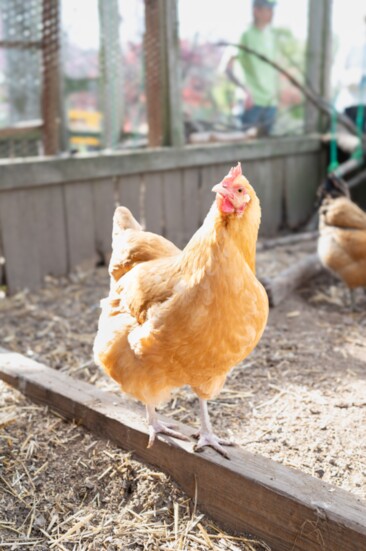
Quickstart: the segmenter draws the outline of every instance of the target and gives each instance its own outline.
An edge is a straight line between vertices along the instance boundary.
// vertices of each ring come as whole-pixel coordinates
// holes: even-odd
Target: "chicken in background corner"
[[[348,288],[350,292],[351,308],[355,309],[354,289],[361,287],[366,287],[366,213],[351,200],[348,185],[342,180],[331,173],[319,189],[318,194],[321,202],[319,210],[319,235],[317,248],[319,257],[324,267],[341,279]]]
[[[188,438],[158,419],[155,407],[169,398],[172,389],[188,384],[199,397],[201,425],[195,451],[209,445],[224,456],[229,457],[224,447],[233,443],[218,438],[213,432],[208,413],[207,400],[217,396],[224,384],[229,371],[250,354],[263,334],[268,316],[268,299],[265,290],[255,275],[255,254],[261,211],[256,193],[244,176],[239,162],[223,180],[212,188],[216,198],[203,224],[182,251],[163,237],[144,231],[126,207],[117,207],[114,216],[112,254],[110,266],[111,284],[109,297],[101,301],[102,310],[94,346],[95,361],[120,385],[122,390],[146,404],[150,448],[159,432],[182,440]]]

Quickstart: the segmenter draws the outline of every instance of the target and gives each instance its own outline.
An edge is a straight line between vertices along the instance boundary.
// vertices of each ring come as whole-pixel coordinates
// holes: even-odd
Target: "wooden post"
[[[306,80],[310,87],[318,94],[328,100],[330,99],[330,76],[331,54],[331,28],[332,0],[309,0],[308,23],[307,53],[306,64]],[[318,109],[313,106],[307,100],[305,108],[305,132],[316,132],[321,131],[323,118]]]
[[[101,91],[103,118],[103,145],[107,148],[113,148],[119,143],[123,121],[123,85],[122,56],[119,32],[120,18],[118,0],[99,0],[100,36]]]
[[[60,106],[59,99],[59,94],[60,90],[59,79],[60,23],[59,4],[59,0],[43,0],[42,9],[43,46],[42,50],[43,60],[43,77],[42,100],[42,113],[44,124],[43,141],[45,155],[56,155],[59,151]]]
[[[179,47],[177,5],[177,0],[145,0],[145,39],[144,43],[145,55],[146,90],[147,102],[147,112],[149,131],[149,144],[151,147],[165,145],[182,146],[184,142],[181,97],[181,90],[179,74]]]

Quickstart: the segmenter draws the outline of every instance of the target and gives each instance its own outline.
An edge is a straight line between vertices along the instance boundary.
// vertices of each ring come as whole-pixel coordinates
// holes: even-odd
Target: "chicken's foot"
[[[209,446],[228,459],[230,458],[227,452],[222,446],[233,446],[236,444],[232,441],[230,441],[219,439],[213,432],[212,426],[209,417],[207,405],[207,401],[200,398],[199,400],[200,406],[200,416],[201,426],[199,431],[197,435],[194,436],[198,438],[198,443],[194,446],[194,451],[201,451],[205,446]]]
[[[149,437],[148,448],[152,447],[155,440],[156,435],[160,433],[179,439],[188,441],[189,439],[187,436],[175,430],[176,425],[172,424],[165,423],[159,420],[156,413],[155,406],[151,405],[146,405],[148,427],[149,431]]]

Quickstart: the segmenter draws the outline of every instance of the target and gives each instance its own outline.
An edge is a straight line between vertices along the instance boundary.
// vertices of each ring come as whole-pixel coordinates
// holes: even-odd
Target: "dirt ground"
[[[138,462],[124,451],[25,399],[20,393],[0,382],[0,549],[116,550],[121,549],[152,550],[202,550],[206,549],[258,551],[270,550],[269,546],[251,536],[238,538],[224,532],[198,510],[195,505],[167,476]],[[245,362],[232,371],[220,396],[208,405],[217,434],[233,437],[240,446],[255,454],[260,454],[310,474],[353,493],[359,499],[366,500],[366,294],[360,292],[357,298],[357,311],[352,312],[346,302],[342,285],[328,274],[323,273],[271,311],[269,322],[259,346]],[[13,297],[0,299],[0,346],[26,355],[49,366],[113,392],[119,392],[118,387],[95,366],[91,358],[91,347],[95,335],[99,311],[98,302],[108,291],[107,269],[101,268],[90,273],[76,275],[70,280],[48,280],[46,287],[37,293],[23,292]],[[276,248],[258,253],[258,275],[272,276],[316,247],[311,243],[307,245]],[[188,387],[176,391],[171,400],[161,411],[194,427],[198,419],[198,400]]]

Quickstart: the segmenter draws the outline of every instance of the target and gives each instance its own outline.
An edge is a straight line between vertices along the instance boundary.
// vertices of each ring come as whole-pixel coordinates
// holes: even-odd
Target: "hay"
[[[0,382],[0,547],[5,549],[101,551],[122,549],[151,550],[220,550],[269,551],[269,546],[253,538],[224,533],[197,508],[197,499],[189,500],[167,476],[136,461],[127,453],[87,432],[81,427],[67,422],[47,409],[32,404],[16,391]],[[232,371],[220,396],[209,404],[213,424],[220,437],[233,437],[247,450],[297,468],[351,491],[362,498],[366,498],[366,475],[364,465],[366,446],[364,427],[366,423],[365,340],[366,317],[363,310],[352,314],[344,304],[342,286],[327,276],[322,275],[271,313],[269,324],[258,348],[243,364]],[[99,299],[108,292],[107,270],[99,269],[93,272],[76,275],[70,280],[49,279],[45,288],[37,293],[22,292],[13,297],[0,300],[1,345],[107,390],[119,393],[118,387],[95,366],[91,358],[91,348],[97,325]],[[198,401],[189,388],[176,390],[171,401],[163,408],[164,414],[196,427],[198,423]],[[259,253],[259,274],[272,275],[309,250],[287,247]],[[359,306],[365,307],[365,299],[359,296]]]

